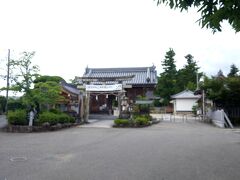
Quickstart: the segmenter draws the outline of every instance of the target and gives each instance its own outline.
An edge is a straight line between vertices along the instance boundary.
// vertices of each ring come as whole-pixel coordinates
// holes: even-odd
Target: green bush
[[[152,116],[151,116],[148,114],[138,114],[136,115],[137,114],[133,115],[133,119],[140,118],[145,118],[150,121],[152,120]]]
[[[138,126],[141,125],[139,126],[144,125],[149,125],[149,121],[148,117],[144,116],[137,116],[134,120],[134,124]]]
[[[56,114],[61,114],[62,112],[60,110],[56,109],[52,108],[54,109],[50,109],[49,112]]]
[[[8,102],[8,111],[12,110],[13,111],[21,109],[26,109],[26,106],[23,104],[22,99],[16,99],[10,98]]]
[[[68,123],[68,120],[69,116],[65,114],[61,114],[57,115],[58,117],[57,121],[59,122],[57,123],[65,124],[63,123]]]
[[[145,117],[148,121],[151,121],[152,120],[152,116],[149,115],[149,114],[145,114],[141,116]]]
[[[120,126],[128,126],[130,123],[128,119],[115,119],[114,122],[115,125]]]
[[[69,115],[63,113],[59,114],[56,114],[52,112],[44,112],[39,115],[39,117],[38,124],[42,125],[42,124],[47,122],[51,124],[49,125],[54,125],[58,123],[64,124],[65,123],[75,123],[75,119],[74,118],[69,116]]]
[[[75,123],[76,121],[74,117],[70,117],[69,115],[69,123]]]
[[[58,122],[62,124],[67,123],[75,123],[75,119],[72,117],[66,114],[62,113],[63,114],[59,114],[58,117],[58,119],[59,117]]]
[[[132,120],[126,119],[116,119],[114,120],[114,124],[117,126],[127,126],[132,127],[145,126],[149,125],[151,120],[151,116],[149,115],[134,115]]]
[[[8,124],[15,125],[26,125],[28,124],[27,115],[25,110],[17,110],[13,111],[8,111],[7,120],[8,118]]]
[[[38,121],[41,126],[42,124],[47,122],[51,125],[53,125],[57,124],[59,120],[58,115],[51,112],[44,112],[40,114],[39,117]]]

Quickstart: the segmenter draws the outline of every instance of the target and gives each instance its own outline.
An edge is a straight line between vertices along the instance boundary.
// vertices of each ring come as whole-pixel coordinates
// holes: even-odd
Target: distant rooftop
[[[111,79],[111,77],[113,77],[118,78],[116,77],[122,78],[127,77],[125,78],[128,80],[124,81],[127,85],[153,85],[157,84],[157,73],[155,69],[155,66],[150,66],[152,67],[138,67],[118,68],[89,68],[87,67],[83,76],[83,78],[88,78],[86,77],[93,78],[97,78],[102,79],[106,78],[107,79]],[[112,81],[113,82],[107,82],[107,84],[116,83]],[[100,82],[94,82],[94,84],[98,84]],[[128,77],[133,77],[131,78],[127,78]]]
[[[198,99],[201,97],[198,95],[194,95],[194,92],[193,92],[189,90],[185,90],[181,92],[171,96],[172,99]]]

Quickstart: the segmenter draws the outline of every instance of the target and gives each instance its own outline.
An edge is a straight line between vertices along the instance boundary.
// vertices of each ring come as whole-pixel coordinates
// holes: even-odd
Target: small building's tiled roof
[[[80,90],[78,89],[73,85],[69,84],[65,82],[61,82],[61,84],[62,88],[72,94],[79,95],[80,94]]]
[[[141,67],[121,68],[86,68],[86,70],[83,76],[84,77],[96,78],[117,77],[121,77],[128,76],[128,77],[133,75],[134,77],[130,80],[125,81],[126,84],[129,85],[142,85],[153,84],[153,85],[157,84],[157,73],[154,66],[151,67]],[[115,82],[106,82],[109,84]]]
[[[194,92],[193,92],[189,90],[185,90],[181,92],[171,96],[172,99],[198,99],[201,97],[198,95],[194,95]]]

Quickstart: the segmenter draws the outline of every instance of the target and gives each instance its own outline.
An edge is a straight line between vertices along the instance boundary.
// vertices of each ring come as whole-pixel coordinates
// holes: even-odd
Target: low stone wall
[[[7,132],[18,133],[26,133],[37,132],[41,132],[54,131],[66,128],[68,128],[83,124],[84,123],[68,123],[64,124],[58,124],[51,126],[27,126],[13,125],[9,125],[2,129]]]

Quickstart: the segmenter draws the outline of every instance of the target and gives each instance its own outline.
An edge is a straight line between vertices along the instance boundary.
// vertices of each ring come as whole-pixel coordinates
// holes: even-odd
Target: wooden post
[[[86,95],[84,97],[84,122],[87,123],[88,122],[89,114],[89,105],[90,93],[88,92],[86,92]]]
[[[80,97],[80,117],[81,121],[84,121],[84,98],[83,100],[84,96],[82,94]]]
[[[118,92],[118,105],[119,115],[119,119],[121,116],[121,92]]]
[[[89,116],[89,109],[90,103],[89,105],[90,101],[90,92],[87,92],[87,96],[86,107],[86,122],[88,122]]]

